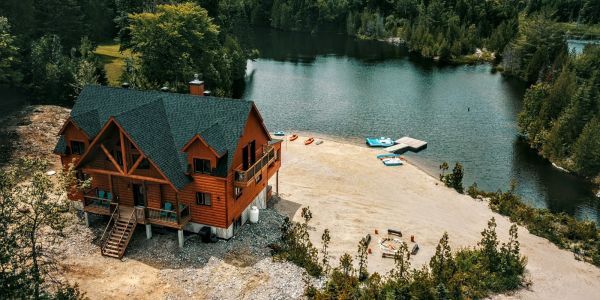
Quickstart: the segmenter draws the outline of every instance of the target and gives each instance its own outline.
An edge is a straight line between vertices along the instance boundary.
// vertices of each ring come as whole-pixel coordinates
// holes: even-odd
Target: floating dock
[[[386,151],[393,153],[403,153],[407,151],[417,152],[427,148],[427,142],[419,140],[409,137],[404,137],[395,141],[395,145],[385,148]]]

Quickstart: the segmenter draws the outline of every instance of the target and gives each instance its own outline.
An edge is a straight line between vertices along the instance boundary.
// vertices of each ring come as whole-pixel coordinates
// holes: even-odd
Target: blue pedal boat
[[[285,136],[285,132],[281,131],[278,131],[273,134],[276,136]]]
[[[382,137],[378,138],[366,138],[366,144],[371,147],[387,147],[392,146],[396,143],[390,138]]]

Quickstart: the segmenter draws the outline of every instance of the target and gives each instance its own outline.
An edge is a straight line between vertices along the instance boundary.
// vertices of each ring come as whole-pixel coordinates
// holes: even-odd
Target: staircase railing
[[[127,221],[127,224],[121,235],[117,244],[120,250],[119,254],[120,258],[124,253],[125,249],[125,247],[121,247],[121,244],[125,235],[125,233],[129,231],[129,227],[133,225],[134,226],[135,226],[137,222],[136,217],[136,210],[134,209],[129,217]],[[134,233],[132,232],[128,234],[128,238],[131,238],[131,235]]]
[[[120,216],[119,211],[118,203],[114,203],[114,210],[108,223],[99,241],[102,246],[101,252],[102,251],[103,253],[106,245],[105,238],[107,238],[111,236],[112,232],[116,226],[114,226],[118,220]],[[108,230],[110,227],[110,231]],[[108,236],[107,234],[108,231]]]

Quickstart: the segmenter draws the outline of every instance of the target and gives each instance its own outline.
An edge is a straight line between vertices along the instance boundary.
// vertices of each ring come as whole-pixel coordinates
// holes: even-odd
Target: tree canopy
[[[133,53],[137,55],[139,66],[140,80],[134,84],[148,88],[157,88],[166,83],[172,88],[178,91],[186,90],[187,82],[192,79],[194,73],[202,73],[207,85],[218,95],[222,96],[231,95],[233,80],[243,78],[245,67],[245,55],[233,37],[220,35],[219,27],[208,14],[207,10],[193,3],[184,3],[176,5],[158,5],[154,11],[129,15],[129,29],[131,36],[130,46]]]

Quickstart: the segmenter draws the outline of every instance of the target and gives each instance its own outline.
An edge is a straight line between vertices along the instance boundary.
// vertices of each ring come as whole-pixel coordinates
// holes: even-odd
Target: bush
[[[354,269],[351,255],[345,254],[341,257],[339,265],[328,274],[323,289],[318,289],[309,285],[305,294],[309,299],[443,299],[486,298],[492,293],[499,293],[517,289],[522,286],[526,260],[520,254],[516,225],[511,226],[509,242],[500,244],[497,239],[495,219],[491,219],[482,234],[482,239],[477,248],[468,248],[453,252],[449,245],[449,236],[444,233],[429,264],[420,269],[410,269],[410,254],[407,246],[404,242],[395,254],[395,268],[384,277],[376,273],[370,275],[366,273],[366,261],[360,262],[363,240],[359,247],[359,269]]]
[[[566,248],[575,253],[584,260],[600,267],[600,232],[594,222],[588,221],[580,221],[571,216],[564,213],[555,214],[545,209],[540,209],[531,207],[523,203],[521,198],[514,193],[514,184],[508,192],[486,192],[477,189],[476,185],[469,187],[468,193],[472,198],[483,197],[488,199],[490,208],[494,211],[507,216],[514,222],[526,227],[531,233],[547,239],[562,248]]]

